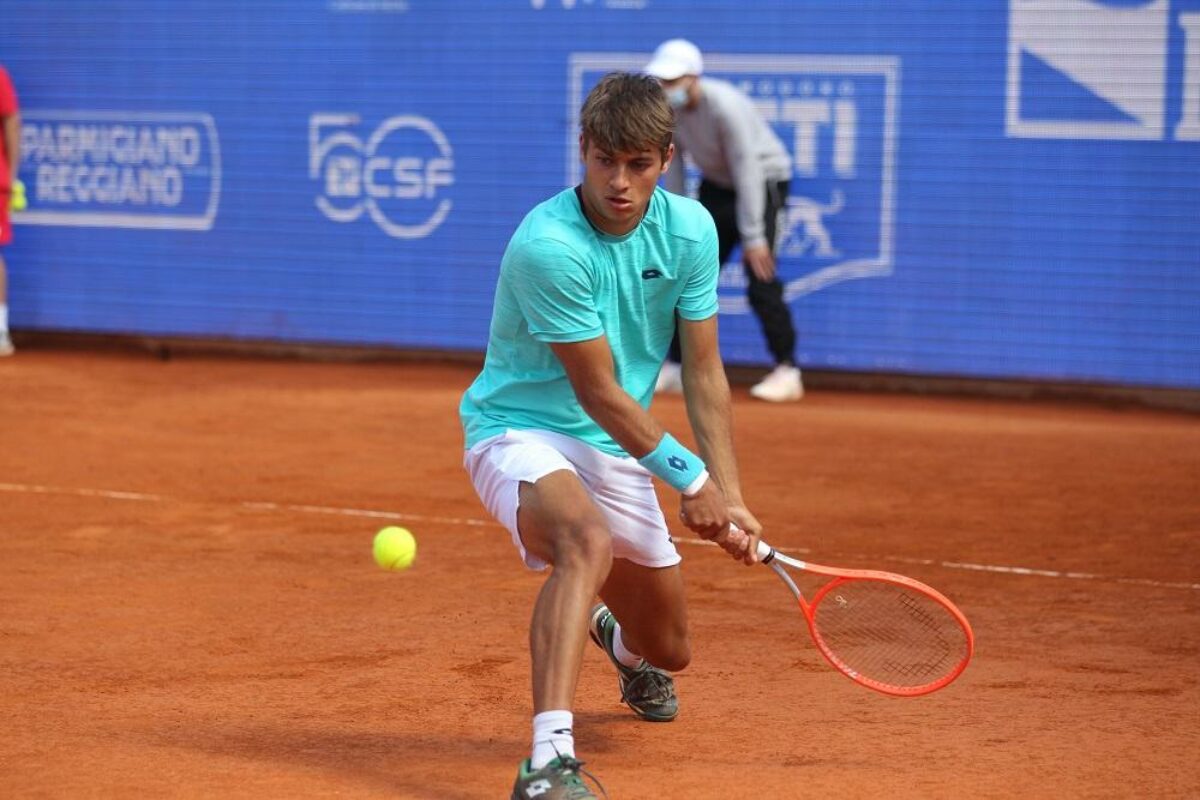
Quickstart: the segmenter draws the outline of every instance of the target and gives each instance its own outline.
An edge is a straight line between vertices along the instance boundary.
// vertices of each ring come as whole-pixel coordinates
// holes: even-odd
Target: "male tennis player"
[[[682,670],[691,658],[680,564],[651,481],[656,475],[680,493],[683,524],[746,563],[753,563],[761,526],[743,503],[731,438],[730,393],[717,343],[717,236],[712,218],[697,202],[656,188],[671,160],[673,113],[656,79],[617,73],[606,76],[588,95],[581,112],[580,154],[586,169],[583,182],[534,207],[513,235],[502,260],[484,369],[463,396],[460,411],[466,438],[465,466],[485,507],[507,527],[525,563],[532,569],[553,568],[536,601],[530,631],[534,711],[532,756],[521,764],[511,796],[520,800],[595,797],[583,782],[573,740],[573,702],[587,632],[616,665],[623,700],[644,720],[671,721],[679,710],[669,670]],[[679,317],[686,405],[700,455],[682,445],[648,412],[656,377]],[[731,520],[750,534],[730,533]]]

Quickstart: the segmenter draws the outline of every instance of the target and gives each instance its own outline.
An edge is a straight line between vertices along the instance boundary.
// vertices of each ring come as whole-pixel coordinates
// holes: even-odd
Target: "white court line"
[[[78,496],[158,502],[163,502],[169,500],[165,496],[141,493],[88,489],[70,489],[38,485],[0,483],[0,491],[46,494],[66,494]]]
[[[891,556],[878,556],[881,561],[939,567],[945,569],[974,571],[1023,576],[1075,580],[1083,580],[1171,589],[1200,590],[1200,583],[1159,581],[1151,579],[1001,565],[991,565]],[[241,501],[235,503],[246,510],[273,511],[320,514],[475,527],[501,527],[493,521],[470,518],[439,517],[378,510],[277,503],[262,501]],[[8,483],[0,483],[0,491],[13,493],[52,494],[147,502],[186,502],[163,495],[135,492]],[[711,542],[695,539],[672,538],[679,544],[705,546],[716,546]],[[792,554],[807,554],[811,552],[808,548],[779,548],[781,552]],[[208,504],[208,501],[190,501]]]
[[[468,518],[434,517],[422,515],[403,514],[398,512],[291,504],[279,504],[268,502],[245,501],[238,504],[242,507],[253,510],[280,510],[307,513],[386,519],[401,521],[414,521],[454,525],[490,527],[499,525],[490,521]]]

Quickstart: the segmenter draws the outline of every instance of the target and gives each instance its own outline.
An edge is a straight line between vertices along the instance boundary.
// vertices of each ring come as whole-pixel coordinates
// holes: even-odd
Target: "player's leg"
[[[688,665],[691,655],[687,633],[686,610],[681,573],[678,566],[649,567],[616,557],[608,579],[601,591],[603,602],[593,607],[589,627],[594,642],[605,651],[617,671],[621,699],[642,719],[654,722],[669,722],[678,715],[679,707],[673,679],[667,670],[679,671]]]
[[[683,580],[679,566],[656,568],[641,566],[625,559],[614,559],[612,568],[599,596],[619,622],[621,646],[641,656],[654,666],[674,672],[684,669],[692,659],[688,635],[686,603]]]
[[[530,632],[534,707],[531,757],[520,764],[512,794],[514,798],[553,796],[593,797],[583,789],[581,763],[575,758],[572,705],[585,641],[588,609],[611,567],[611,545],[603,518],[576,475],[574,466],[554,441],[535,432],[511,431],[471,447],[463,460],[479,496],[489,511],[509,530],[527,566],[538,569],[553,568],[536,601]]]
[[[531,795],[561,784],[564,791],[583,786],[574,746],[572,708],[587,635],[586,619],[593,599],[607,576],[612,563],[611,543],[604,519],[574,472],[563,470],[548,475],[533,483],[522,482],[519,490],[520,504],[517,516],[519,533],[527,552],[551,565],[552,569],[536,600],[530,630],[534,709],[531,758],[520,767],[514,788],[514,796]],[[581,792],[569,796],[592,797]]]
[[[651,475],[635,461],[596,453],[592,459],[579,461],[581,479],[590,487],[602,486],[604,491],[593,491],[594,500],[606,518],[613,548],[613,565],[599,594],[605,602],[593,608],[589,626],[592,639],[604,650],[617,670],[621,699],[640,717],[649,721],[670,721],[679,713],[672,677],[665,671],[683,669],[691,659],[687,635],[686,608],[679,554],[672,541],[655,491]]]
[[[612,564],[611,540],[603,516],[574,472],[561,471],[550,474],[533,483],[521,483],[518,529],[526,550],[552,566],[553,570],[540,591],[534,610],[530,638],[533,666],[534,708],[537,713],[554,709],[569,709],[572,705],[586,638],[586,622],[592,601],[604,583]]]

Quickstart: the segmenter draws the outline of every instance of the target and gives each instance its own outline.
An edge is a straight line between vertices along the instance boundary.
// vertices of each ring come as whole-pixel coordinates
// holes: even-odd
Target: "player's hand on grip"
[[[729,519],[726,500],[723,493],[715,481],[710,478],[695,495],[682,497],[680,515],[684,525],[704,539],[714,541],[719,534],[728,529]]]
[[[762,523],[744,506],[730,506],[730,524],[731,536],[737,537],[743,548],[742,562],[747,566],[758,563],[758,543],[762,538]]]
[[[754,554],[753,548],[749,546],[752,540],[750,536],[740,529],[731,525],[722,530],[717,536],[713,537],[712,541],[718,545],[735,560],[748,564],[754,563],[752,559]]]
[[[735,559],[749,565],[757,562],[756,548],[762,529],[756,518],[743,506],[727,506],[723,493],[711,479],[695,496],[682,498],[680,515],[685,525],[701,537],[718,545]]]
[[[762,537],[762,525],[745,506],[730,506],[728,510],[731,521],[729,532],[729,537],[739,549],[740,555],[735,554],[735,558],[742,560],[748,566],[758,562],[758,544]]]

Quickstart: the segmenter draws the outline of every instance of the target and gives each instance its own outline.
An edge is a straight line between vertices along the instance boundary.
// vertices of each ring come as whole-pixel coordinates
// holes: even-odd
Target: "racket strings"
[[[878,580],[853,580],[841,584],[824,595],[814,609],[814,629],[821,646],[843,670],[888,685],[904,688],[919,687],[933,682],[952,672],[968,655],[967,637],[957,619],[937,600],[914,589]]]

